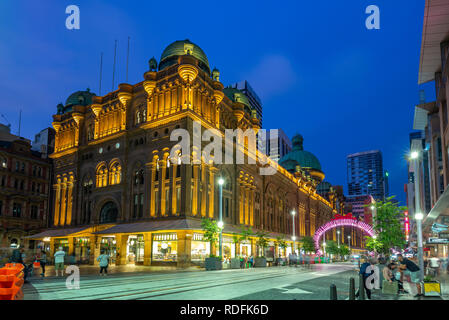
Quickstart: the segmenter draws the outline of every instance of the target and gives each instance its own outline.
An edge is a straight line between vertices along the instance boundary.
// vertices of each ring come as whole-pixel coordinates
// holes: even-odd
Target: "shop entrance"
[[[131,235],[128,237],[127,248],[127,263],[136,264],[143,264],[144,262],[144,236],[141,234],[137,235]]]
[[[251,244],[249,243],[241,243],[240,246],[240,254],[241,256],[245,256],[247,257],[251,256],[252,252],[251,251]]]
[[[77,263],[82,264],[89,264],[90,252],[90,239],[86,237],[81,237],[77,238],[74,238],[74,249],[75,259]]]
[[[109,255],[111,264],[116,262],[117,249],[116,248],[116,241],[115,236],[109,236],[107,237],[102,237],[100,244],[100,252],[104,250],[104,253]]]

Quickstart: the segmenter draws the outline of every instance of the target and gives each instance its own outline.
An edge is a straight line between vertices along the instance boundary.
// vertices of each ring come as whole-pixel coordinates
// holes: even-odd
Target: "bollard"
[[[335,285],[336,284],[332,284],[330,287],[330,300],[338,300],[337,297],[337,289]]]
[[[364,284],[364,280],[363,275],[359,275],[359,295],[358,300],[365,300],[365,295]]]
[[[349,292],[349,300],[355,300],[355,280],[352,276],[350,279]]]

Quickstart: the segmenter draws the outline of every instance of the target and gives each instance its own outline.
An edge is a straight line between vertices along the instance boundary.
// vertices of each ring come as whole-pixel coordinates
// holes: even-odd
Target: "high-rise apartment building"
[[[352,154],[347,156],[348,192],[350,196],[357,195],[371,195],[377,200],[383,200],[385,196],[384,185],[382,155],[379,150],[372,150],[374,151],[369,151]]]

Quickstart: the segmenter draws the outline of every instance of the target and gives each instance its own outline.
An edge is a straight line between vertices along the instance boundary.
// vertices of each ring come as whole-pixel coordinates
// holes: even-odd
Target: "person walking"
[[[39,258],[40,265],[42,269],[42,271],[41,276],[44,277],[45,275],[45,268],[47,261],[47,256],[45,251],[43,250],[42,249],[41,254]]]
[[[64,252],[62,247],[59,247],[59,250],[54,254],[55,270],[57,278],[59,275],[59,270],[61,270],[61,276],[65,275],[64,274],[64,262],[65,252]]]
[[[417,295],[413,296],[415,297],[424,296],[421,292],[420,277],[419,273],[420,269],[414,262],[408,259],[403,257],[402,254],[398,254],[397,257],[401,265],[400,264],[400,269],[403,270],[403,274],[409,275],[410,277],[410,281],[416,285],[418,291]]]
[[[362,263],[359,270],[359,275],[362,275],[363,279],[363,287],[365,291],[366,295],[366,296],[370,301],[371,299],[371,291],[372,290],[367,287],[367,280],[373,273],[374,275],[374,270],[368,271],[368,267],[373,265],[376,263],[375,259],[369,260],[364,257],[360,259]],[[356,297],[358,297],[360,293],[360,287],[356,294]]]
[[[108,255],[104,253],[106,252],[102,251],[100,256],[97,259],[98,262],[99,260],[100,271],[100,275],[103,275],[103,270],[104,272],[104,276],[108,275],[107,274],[107,270],[109,263],[109,259],[110,259],[109,255]]]

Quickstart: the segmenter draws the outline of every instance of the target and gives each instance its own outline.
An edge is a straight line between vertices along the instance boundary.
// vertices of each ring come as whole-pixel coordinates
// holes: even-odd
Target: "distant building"
[[[0,144],[0,247],[15,247],[20,246],[31,249],[34,248],[34,241],[29,242],[25,237],[39,231],[46,226],[46,222],[48,218],[49,207],[49,195],[52,188],[51,182],[51,162],[47,159],[42,159],[41,153],[31,150],[31,145],[29,140],[8,133],[2,129]],[[7,126],[2,125],[1,129]]]
[[[41,152],[43,156],[43,157],[47,158],[49,154],[53,153],[54,151],[55,134],[55,130],[52,128],[48,128],[41,130],[37,135],[36,133],[35,138],[32,145],[32,150]]]
[[[368,205],[374,202],[374,198],[370,195],[351,195],[345,197],[345,207],[351,208],[352,215],[360,220],[370,224],[372,223],[372,209]]]
[[[0,123],[0,141],[6,141],[11,142],[17,140],[22,140],[30,143],[32,142],[28,139],[26,139],[17,135],[12,134],[11,132],[10,125],[5,125]]]
[[[377,200],[383,200],[385,196],[384,184],[382,155],[379,150],[372,150],[374,151],[361,152],[353,154],[347,156],[348,192],[350,196],[361,195],[372,195]]]
[[[288,153],[292,151],[292,143],[291,141],[282,129],[277,129],[277,136],[273,130],[266,130],[265,138],[263,135],[259,135],[260,140],[259,141],[259,150],[268,155],[269,155],[271,159],[277,162]],[[261,142],[264,141],[265,143]]]
[[[261,100],[252,88],[248,82],[248,81],[244,80],[237,83],[232,84],[231,87],[240,90],[247,97],[252,108],[256,110],[257,118],[258,118],[260,122],[260,126],[262,127],[262,115],[263,117],[262,108],[262,104]]]

